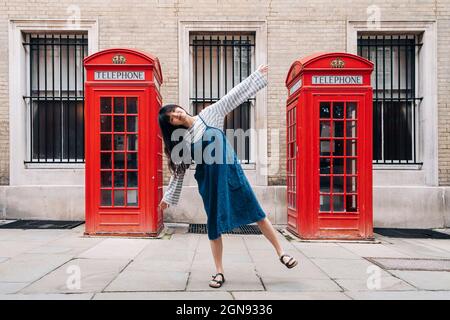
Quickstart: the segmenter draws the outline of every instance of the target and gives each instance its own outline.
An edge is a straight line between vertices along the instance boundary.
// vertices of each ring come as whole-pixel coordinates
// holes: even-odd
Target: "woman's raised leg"
[[[288,255],[286,255],[277,237],[277,234],[275,229],[268,218],[266,217],[260,221],[256,221],[260,229],[263,234],[271,243],[274,247],[276,251],[279,258],[280,258],[284,255],[283,259],[282,260],[283,264],[290,268],[296,265],[296,259]]]
[[[259,221],[257,221],[258,226],[263,234],[271,243],[274,247],[279,257],[283,252],[283,250],[277,237],[276,231],[270,221],[266,216],[265,218]]]

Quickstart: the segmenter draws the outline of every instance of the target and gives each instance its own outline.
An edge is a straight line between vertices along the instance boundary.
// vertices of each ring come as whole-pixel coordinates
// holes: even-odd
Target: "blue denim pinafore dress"
[[[207,217],[207,223],[208,239],[213,240],[219,238],[222,233],[243,225],[249,224],[261,220],[267,216],[261,207],[247,179],[239,162],[236,153],[221,129],[207,125],[200,115],[199,117],[204,123],[206,128],[201,139],[191,144],[191,156],[196,163],[196,167],[194,176],[198,184],[199,192],[202,198]],[[201,159],[200,163],[194,160]]]

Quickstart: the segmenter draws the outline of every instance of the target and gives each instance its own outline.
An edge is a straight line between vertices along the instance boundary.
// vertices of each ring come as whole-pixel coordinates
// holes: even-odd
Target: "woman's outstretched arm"
[[[162,200],[168,204],[172,206],[176,206],[178,203],[181,193],[184,176],[184,172],[176,175],[174,174],[171,175],[169,183],[165,193]]]
[[[265,75],[267,68],[266,66],[261,66],[240,83],[234,87],[224,96],[218,101],[202,110],[200,113],[207,123],[213,126],[219,127],[223,126],[223,122],[226,115],[245,101],[252,97],[260,90],[266,86],[268,82]]]

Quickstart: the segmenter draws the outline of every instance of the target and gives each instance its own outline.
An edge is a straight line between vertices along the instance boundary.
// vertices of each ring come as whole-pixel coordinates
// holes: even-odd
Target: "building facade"
[[[99,50],[115,47],[134,48],[146,51],[160,58],[164,80],[161,91],[165,103],[177,103],[195,114],[218,99],[263,63],[269,64],[268,86],[227,116],[224,128],[248,130],[244,146],[238,153],[245,171],[263,207],[274,224],[286,224],[286,98],[285,77],[293,60],[318,52],[347,52],[360,55],[374,62],[373,84],[374,144],[373,174],[374,180],[374,226],[436,228],[450,225],[450,105],[446,102],[450,95],[450,1],[441,0],[357,1],[228,0],[208,1],[176,0],[84,1],[35,1],[7,0],[0,11],[0,53],[6,63],[0,65],[0,193],[1,218],[15,219],[20,218],[84,220],[84,99],[82,58]],[[165,210],[165,221],[203,223],[206,218],[191,168],[186,176],[179,205]],[[166,166],[165,184],[170,179]]]

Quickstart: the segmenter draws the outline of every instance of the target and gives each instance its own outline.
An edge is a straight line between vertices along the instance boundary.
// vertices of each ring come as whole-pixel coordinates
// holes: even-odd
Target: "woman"
[[[241,167],[235,152],[229,143],[222,129],[225,115],[254,95],[267,85],[266,75],[268,67],[262,64],[258,69],[231,90],[217,102],[205,108],[196,116],[191,115],[178,105],[167,105],[161,108],[159,114],[159,123],[164,142],[164,150],[169,162],[169,168],[172,174],[168,187],[159,205],[162,210],[166,209],[169,205],[177,205],[180,195],[185,171],[193,159],[196,164],[195,176],[207,216],[207,226],[208,234],[217,272],[209,284],[212,288],[220,288],[225,281],[224,272],[222,261],[222,251],[223,247],[221,233],[225,232],[242,225],[256,222],[264,235],[273,245],[281,262],[289,268],[295,267],[298,263],[296,259],[284,252],[278,240],[276,232],[257,200],[255,195]],[[178,134],[178,138],[172,138]]]

